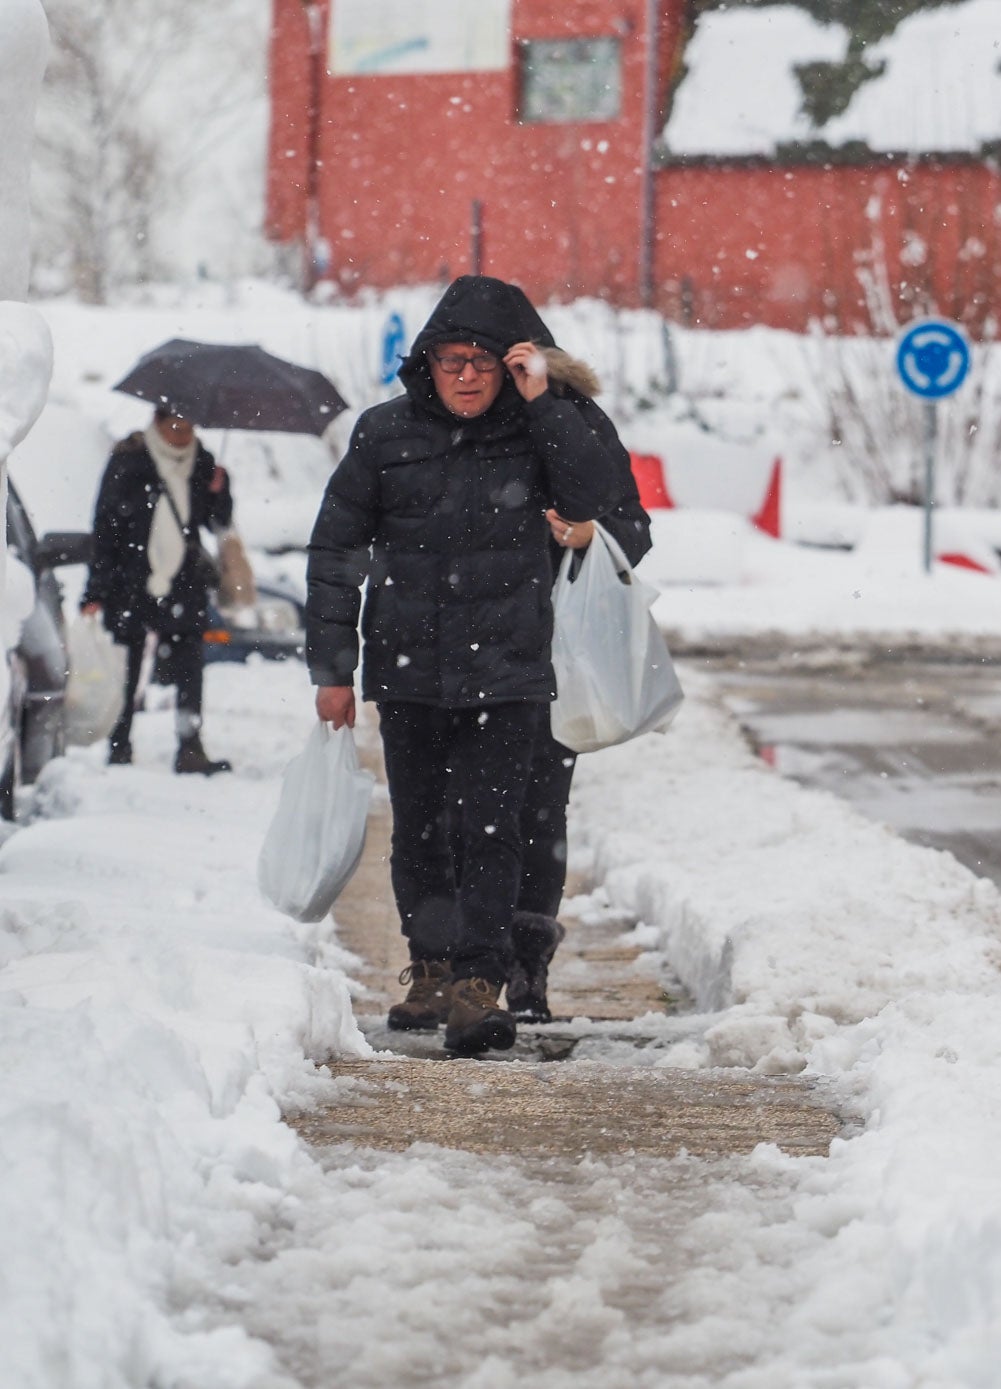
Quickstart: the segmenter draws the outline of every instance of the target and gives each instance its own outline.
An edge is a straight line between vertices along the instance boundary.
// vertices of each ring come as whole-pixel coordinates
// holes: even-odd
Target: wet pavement
[[[471,1060],[452,1059],[442,1048],[443,1030],[406,1033],[388,1031],[385,1012],[405,992],[396,979],[407,958],[390,889],[388,863],[391,818],[375,737],[359,729],[360,755],[378,776],[363,861],[335,907],[339,942],[352,953],[356,1020],[377,1053],[373,1061],[323,1057],[337,1083],[337,1099],[319,1110],[287,1116],[290,1124],[319,1151],[348,1141],[370,1150],[404,1150],[415,1142],[472,1152],[533,1156],[575,1162],[584,1156],[641,1155],[668,1158],[681,1152],[713,1158],[750,1152],[759,1142],[773,1143],[791,1153],[825,1154],[833,1137],[851,1127],[834,1094],[801,1076],[762,1076],[738,1070],[678,1069],[665,1054],[679,1042],[696,1041],[707,1024],[660,958],[638,938],[634,922],[579,882],[571,882],[561,917],[568,932],[551,968],[549,998],[555,1021],[545,1026],[520,1026],[514,1049]]]
[[[422,1141],[474,1153],[562,1159],[569,1163],[618,1155],[718,1157],[749,1152],[760,1142],[773,1142],[788,1153],[823,1155],[844,1126],[828,1107],[823,1087],[792,1077],[765,1077],[723,1070],[631,1069],[613,1074],[604,1065],[578,1063],[509,1065],[496,1061],[454,1060],[446,1066],[429,1065],[426,1060],[338,1063],[335,1074],[356,1084],[342,1087],[339,1102],[291,1121],[304,1140],[318,1147],[351,1141],[368,1148],[402,1151]]]
[[[826,669],[792,668],[778,661],[718,665],[713,671],[726,704],[740,720],[759,753],[780,772],[806,785],[835,792],[872,819],[888,824],[912,842],[948,851],[975,873],[1001,885],[1001,668],[992,663],[914,662],[869,662]]]

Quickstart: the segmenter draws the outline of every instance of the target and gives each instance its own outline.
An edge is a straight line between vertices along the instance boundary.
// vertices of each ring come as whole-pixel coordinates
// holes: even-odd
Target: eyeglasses
[[[430,350],[429,354],[446,374],[460,374],[467,365],[472,365],[477,372],[485,374],[490,373],[498,369],[500,365],[499,359],[493,354],[481,353],[470,356],[450,353],[441,355]]]

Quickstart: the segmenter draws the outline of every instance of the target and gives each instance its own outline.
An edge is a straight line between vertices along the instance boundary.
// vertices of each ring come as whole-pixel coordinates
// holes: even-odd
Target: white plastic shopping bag
[[[317,722],[302,752],[286,767],[278,808],[264,839],[258,862],[258,883],[263,894],[277,909],[302,922],[316,922],[325,916],[357,867],[365,844],[367,816],[374,778],[370,772],[359,767],[352,731],[346,726],[335,732],[327,722]]]
[[[551,707],[551,729],[554,738],[576,752],[587,752],[621,743],[645,732],[665,729],[678,711],[684,696],[665,641],[649,610],[658,593],[637,579],[619,545],[598,523],[575,578],[571,579],[574,551],[566,551],[553,591],[554,629],[552,652],[558,695]]]
[[[64,698],[67,743],[84,747],[109,735],[123,710],[126,669],[126,649],[114,642],[98,614],[79,614],[70,625],[67,635],[69,674]]]

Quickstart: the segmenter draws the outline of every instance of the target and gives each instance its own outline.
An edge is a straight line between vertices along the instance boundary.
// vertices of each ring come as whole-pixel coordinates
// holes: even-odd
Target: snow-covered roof
[[[860,83],[844,111],[817,125],[809,118],[796,68],[805,64],[842,64],[849,56],[850,31],[842,24],[822,24],[794,4],[730,8],[703,13],[685,52],[685,74],[677,89],[664,134],[664,146],[671,157],[746,157],[775,155],[782,147],[820,143],[834,150],[859,143],[874,153],[981,153],[986,145],[1001,140],[1001,3],[997,0],[968,0],[918,12],[901,21],[894,33],[866,46],[861,56],[875,74]]]

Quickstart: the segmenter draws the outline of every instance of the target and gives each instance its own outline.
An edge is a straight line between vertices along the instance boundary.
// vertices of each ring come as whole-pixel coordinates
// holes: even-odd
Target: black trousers
[[[567,858],[567,807],[577,755],[554,739],[550,731],[548,711],[542,711],[532,751],[530,771],[520,817],[521,871],[516,910],[555,917],[558,913],[565,885]],[[461,796],[453,777],[448,790],[449,836],[456,880],[461,882],[463,858],[461,827]]]
[[[161,634],[158,638],[161,646],[166,645],[168,649],[164,654],[168,660],[172,683],[176,686],[178,711],[191,715],[197,721],[201,717],[204,661],[202,635],[197,633]],[[129,743],[134,712],[134,703],[142,666],[145,644],[145,635],[126,643],[127,660],[124,709],[108,740],[114,747]]]
[[[501,987],[506,981],[512,963],[511,920],[516,906],[521,870],[520,818],[538,723],[547,713],[546,706],[513,702],[471,709],[453,710],[396,701],[379,704],[381,733],[393,819],[391,875],[396,902],[412,959],[451,959],[455,977],[482,977]],[[458,833],[462,858],[461,883],[457,883],[449,832]],[[457,821],[450,826],[449,799],[450,782],[459,803]]]
[[[555,917],[558,913],[565,885],[567,860],[567,807],[577,755],[554,739],[549,729],[548,709],[541,719],[533,750],[529,780],[521,816],[522,868],[517,905],[518,910]]]

